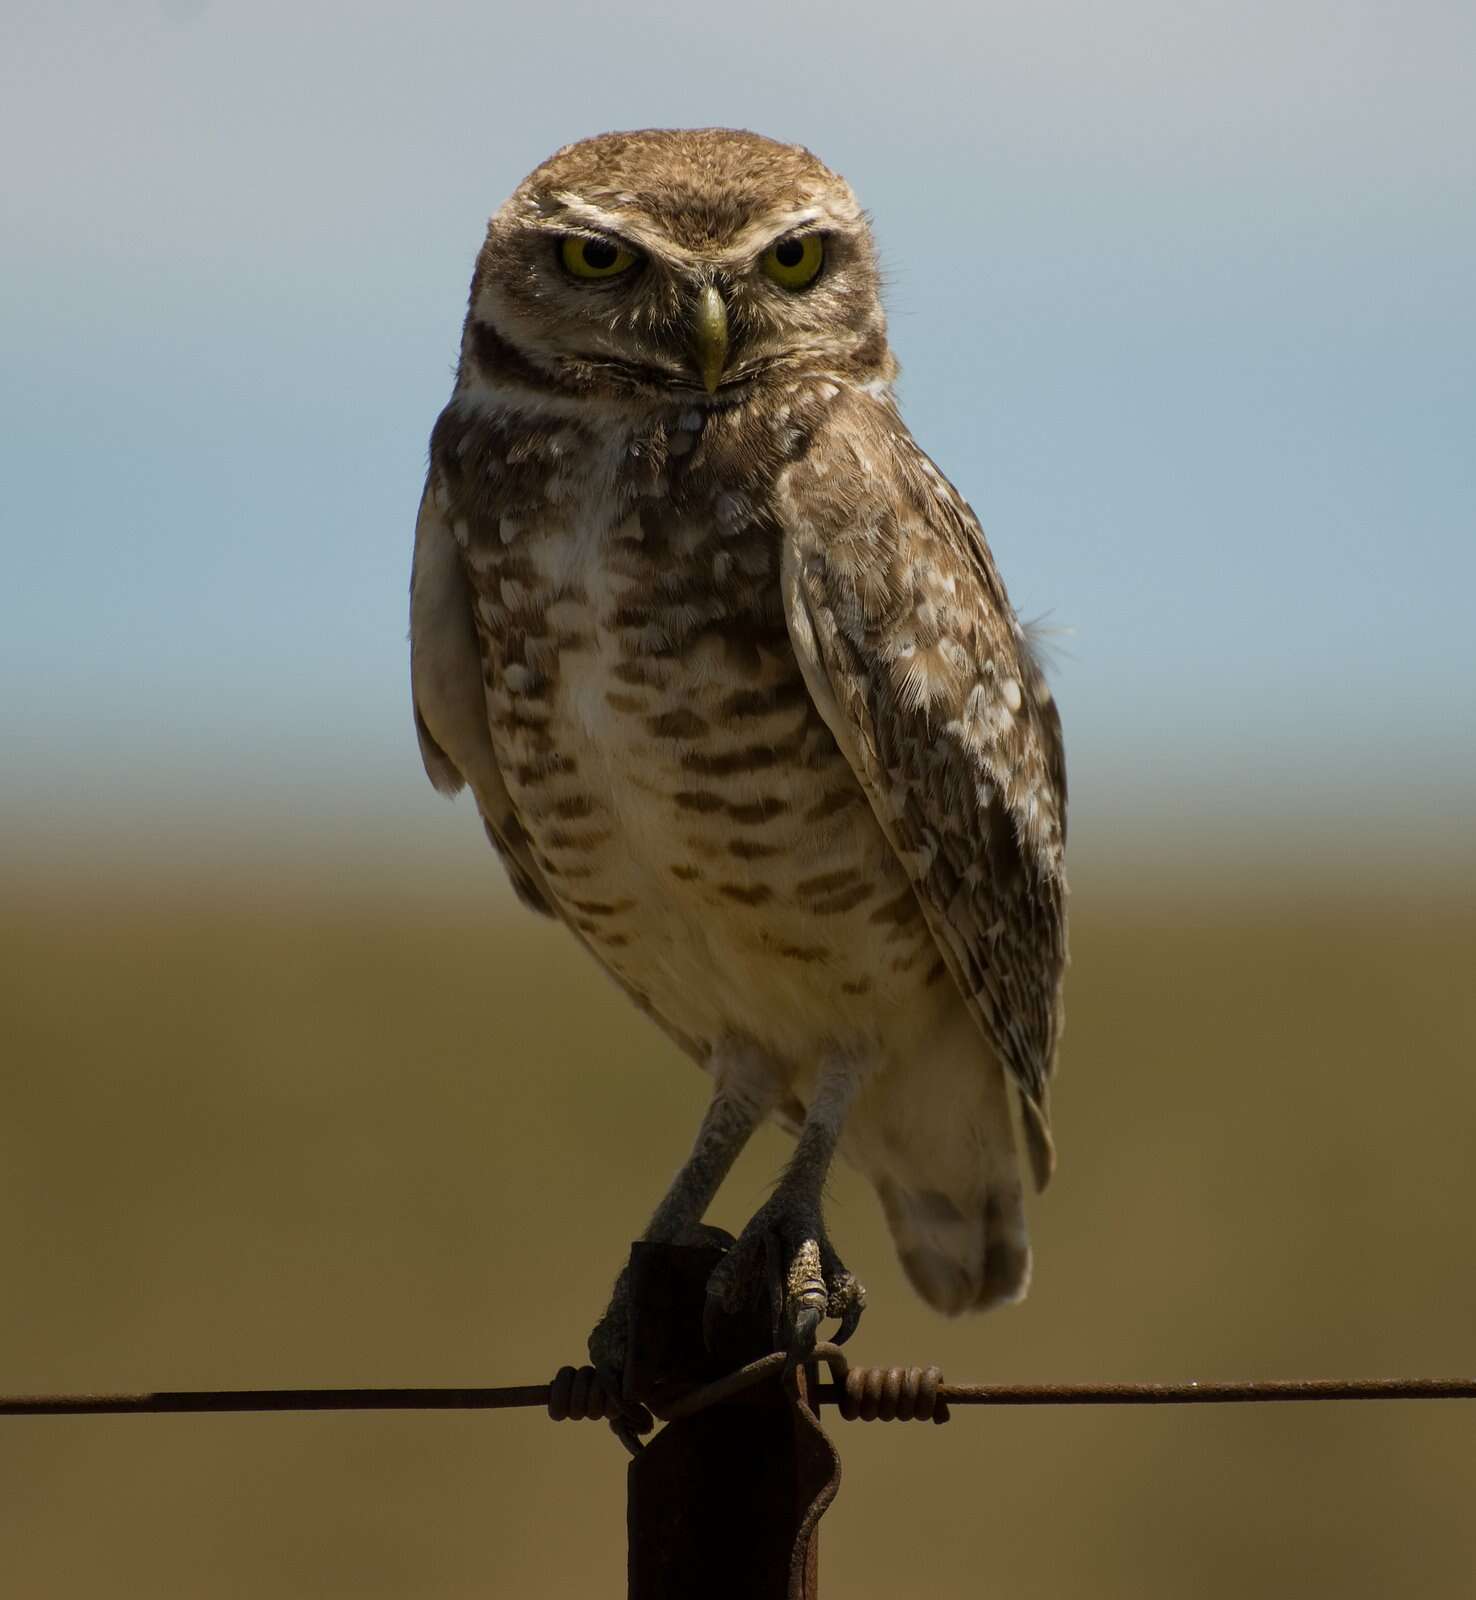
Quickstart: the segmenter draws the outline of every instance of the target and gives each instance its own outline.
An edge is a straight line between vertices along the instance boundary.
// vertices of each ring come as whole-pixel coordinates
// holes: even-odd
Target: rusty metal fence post
[[[628,1468],[629,1597],[636,1600],[818,1600],[817,1520],[837,1493],[840,1459],[803,1396],[816,1380],[813,1369],[799,1374],[798,1392],[771,1380],[665,1426]],[[702,1318],[707,1278],[722,1255],[719,1249],[637,1244],[632,1249],[629,1280],[632,1304],[630,1393],[650,1404],[722,1376],[773,1349],[767,1309],[723,1323],[722,1344],[709,1351],[703,1339]]]

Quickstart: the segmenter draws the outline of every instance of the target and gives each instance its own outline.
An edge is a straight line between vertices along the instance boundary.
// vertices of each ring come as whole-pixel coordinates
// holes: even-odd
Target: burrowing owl
[[[1045,1101],[1060,1025],[1065,938],[1065,778],[1059,718],[973,513],[910,436],[897,411],[873,242],[850,187],[805,150],[738,131],[615,133],[567,146],[530,175],[492,219],[473,278],[454,395],[436,423],[415,542],[411,637],[416,724],[431,781],[448,794],[469,783],[491,839],[525,903],[562,921],[637,1004],[712,1076],[714,1093],[691,1155],[645,1230],[649,1240],[690,1238],[745,1140],[771,1114],[799,1136],[793,1160],[712,1278],[708,1306],[718,1315],[767,1282],[776,1296],[776,1330],[793,1357],[810,1349],[824,1315],[853,1331],[865,1297],[830,1245],[821,1216],[822,1183],[837,1147],[875,1183],[908,1278],[927,1302],[947,1314],[1009,1302],[1025,1292],[1030,1264],[1008,1088],[1019,1094],[1021,1133],[1038,1186],[1053,1168]],[[619,1366],[624,1348],[620,1293],[590,1339],[597,1362]]]

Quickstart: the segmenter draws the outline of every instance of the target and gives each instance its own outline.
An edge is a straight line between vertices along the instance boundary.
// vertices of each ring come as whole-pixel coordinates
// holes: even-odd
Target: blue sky
[[[852,181],[877,223],[908,422],[982,516],[1020,611],[1071,626],[1056,674],[1072,765],[1075,835],[1085,849],[1219,850],[1231,833],[1430,850],[1468,836],[1476,776],[1476,7],[1429,3],[875,5],[542,5],[32,4],[11,2],[1,54],[0,487],[6,561],[0,587],[0,793],[12,846],[99,850],[132,825],[161,848],[204,853],[234,829],[328,839],[364,827],[390,852],[476,831],[423,787],[408,719],[404,584],[427,435],[448,387],[469,270],[489,211],[557,144],[611,127],[722,123],[805,142]]]

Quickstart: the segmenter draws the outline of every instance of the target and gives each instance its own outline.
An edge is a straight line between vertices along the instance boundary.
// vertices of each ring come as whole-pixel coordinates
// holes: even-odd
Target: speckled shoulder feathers
[[[1039,1181],[1047,1178],[1052,1160],[1044,1129],[1047,1086],[1061,1025],[1061,983],[1066,960],[1064,849],[1066,784],[1059,716],[972,511],[915,443],[889,402],[853,393],[839,400],[799,461],[780,480],[775,508],[786,537],[785,577],[791,633],[808,681],[914,884],[953,977],[1023,1092],[1033,1115],[1032,1151]]]

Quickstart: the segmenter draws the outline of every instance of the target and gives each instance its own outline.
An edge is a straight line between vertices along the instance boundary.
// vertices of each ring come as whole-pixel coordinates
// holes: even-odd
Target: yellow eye
[[[571,235],[564,238],[560,248],[560,254],[563,265],[573,276],[583,279],[604,279],[614,277],[628,270],[638,259],[633,252],[611,240]]]
[[[823,239],[818,233],[781,239],[766,251],[761,260],[762,271],[773,281],[788,289],[799,289],[807,286],[817,277],[823,264],[824,254]]]

